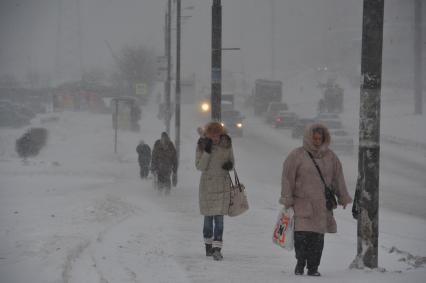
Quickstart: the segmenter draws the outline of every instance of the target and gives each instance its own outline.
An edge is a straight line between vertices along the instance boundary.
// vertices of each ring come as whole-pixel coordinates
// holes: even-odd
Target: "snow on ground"
[[[152,146],[164,127],[155,117],[155,107],[145,107],[140,133],[119,132],[118,154],[113,153],[113,135],[110,116],[70,112],[54,113],[60,117],[59,122],[44,125],[50,130],[48,144],[39,155],[25,163],[20,160],[14,151],[14,141],[24,130],[0,129],[0,283],[31,282],[79,282],[298,282],[423,282],[426,275],[426,216],[412,216],[393,209],[392,205],[381,207],[380,216],[379,263],[381,270],[351,270],[347,268],[356,255],[356,224],[349,210],[336,209],[338,233],[326,236],[323,258],[320,268],[322,278],[296,277],[293,273],[295,263],[294,252],[285,251],[273,245],[271,239],[273,226],[279,210],[280,178],[282,162],[289,151],[301,142],[290,139],[285,131],[278,132],[252,117],[247,118],[246,137],[234,139],[236,162],[240,177],[247,187],[251,210],[239,217],[225,219],[223,262],[217,262],[205,257],[202,236],[202,220],[198,208],[198,183],[200,173],[194,169],[194,148],[197,138],[196,127],[203,123],[192,111],[192,105],[184,106],[182,121],[182,140],[179,183],[169,196],[159,195],[152,187],[152,180],[139,180],[135,147],[141,138]],[[356,156],[343,156],[342,160],[349,189],[353,193],[356,177]],[[426,198],[424,179],[413,179],[407,194],[414,198]],[[396,183],[402,191],[408,183],[390,169],[384,179],[384,183]],[[421,156],[412,159],[409,155],[408,161],[421,162]],[[391,151],[400,151],[396,146]]]

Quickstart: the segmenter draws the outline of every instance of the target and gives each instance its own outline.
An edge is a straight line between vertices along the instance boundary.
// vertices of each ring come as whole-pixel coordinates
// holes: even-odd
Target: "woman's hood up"
[[[219,146],[226,148],[230,148],[232,145],[232,140],[230,136],[224,131],[225,132],[221,134],[220,143],[219,141]],[[199,133],[200,138],[207,138],[205,131],[206,130],[202,127],[198,127],[197,130],[198,135]]]
[[[318,157],[320,157],[323,153],[327,151],[329,147],[331,138],[330,139],[330,134],[326,126],[320,123],[315,123],[308,125],[305,129],[305,131],[303,141],[303,146],[304,148]],[[313,141],[313,129],[315,129],[316,128],[322,128],[324,131],[324,140],[323,144],[319,147],[314,146]]]

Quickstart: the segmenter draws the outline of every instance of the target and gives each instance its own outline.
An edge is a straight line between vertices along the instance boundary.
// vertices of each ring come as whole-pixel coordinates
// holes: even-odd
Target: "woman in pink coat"
[[[287,208],[293,207],[295,220],[295,250],[297,262],[295,270],[295,275],[303,275],[306,265],[310,276],[321,276],[318,271],[324,244],[324,233],[336,233],[337,229],[332,210],[326,208],[325,186],[314,163],[313,158],[320,170],[326,184],[332,187],[338,199],[338,204],[346,208],[346,205],[352,202],[347,190],[340,161],[334,152],[329,149],[330,137],[328,129],[323,124],[312,124],[306,128],[302,147],[294,149],[287,157],[283,164],[281,197],[279,202]]]

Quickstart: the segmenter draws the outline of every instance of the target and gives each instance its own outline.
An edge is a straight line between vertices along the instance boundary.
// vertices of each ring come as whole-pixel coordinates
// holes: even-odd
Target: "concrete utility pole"
[[[423,93],[422,70],[422,62],[423,64],[422,49],[423,45],[422,38],[422,0],[414,0],[414,24],[415,28],[414,53],[415,58],[414,59],[415,68],[414,73],[414,79],[415,101],[415,109],[414,114],[419,115],[423,114]]]
[[[170,134],[171,109],[171,0],[168,0],[167,9],[167,14],[166,37],[166,42],[167,72],[166,85],[165,102],[165,120],[166,132],[169,136]]]
[[[117,98],[115,101],[115,108],[114,123],[115,127],[114,128],[114,153],[117,153],[117,149],[118,131],[118,105],[119,101]]]
[[[271,42],[270,40],[271,53],[270,57],[271,63],[271,70],[270,79],[273,80],[275,79],[275,72],[276,66],[275,57],[275,40],[276,36],[275,25],[276,27],[275,18],[275,0],[270,0],[270,11],[271,13],[270,17],[271,23],[270,21],[271,35]]]
[[[180,131],[181,101],[180,69],[181,51],[181,0],[177,0],[176,4],[177,4],[176,28],[176,73],[175,96],[175,101],[176,105],[175,112],[175,145],[176,147],[178,164],[179,164],[180,148]]]
[[[57,86],[59,85],[62,78],[61,76],[62,72],[62,50],[63,46],[62,41],[62,31],[63,9],[63,5],[62,0],[58,0],[57,3],[57,17],[56,21],[57,21],[56,40],[56,44],[55,65],[55,85]]]
[[[360,192],[359,199],[360,214],[358,216],[358,235],[357,256],[351,267],[360,268],[366,267],[371,268],[377,268],[378,264],[378,249],[379,183],[380,145],[380,115],[382,64],[383,26],[384,0],[363,0],[363,7],[362,51],[361,66],[361,72],[362,82],[360,90],[360,107],[359,140],[358,175],[357,188]]]
[[[222,15],[221,0],[213,0],[212,11],[212,51],[211,74],[211,114],[212,120],[220,121],[221,117],[221,76],[222,78],[221,69],[222,41]]]

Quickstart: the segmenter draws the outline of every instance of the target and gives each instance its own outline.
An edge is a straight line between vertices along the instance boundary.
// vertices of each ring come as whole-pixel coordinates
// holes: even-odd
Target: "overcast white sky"
[[[166,0],[26,0],[1,0],[0,5],[0,74],[11,73],[23,79],[29,70],[50,74],[53,80],[59,73],[62,79],[74,79],[80,77],[80,57],[83,69],[112,67],[113,59],[105,43],[107,39],[116,53],[125,45],[141,44],[155,48],[159,54],[163,54],[164,42],[163,28]],[[325,65],[358,71],[362,18],[362,0],[321,0],[275,1],[275,34],[271,36],[271,1],[239,0],[223,0],[223,47],[239,47],[242,51],[228,51],[223,54],[223,68],[236,72],[244,70],[249,80],[271,75],[271,38],[275,39],[275,62],[278,79],[302,69]],[[211,0],[182,0],[182,7],[194,5],[194,10],[182,12],[183,16],[192,16],[183,24],[182,39],[182,72],[188,74],[196,72],[202,80],[208,80],[210,69],[211,21]],[[404,75],[412,69],[413,1],[401,0],[387,0],[385,10],[384,69],[398,65]]]

